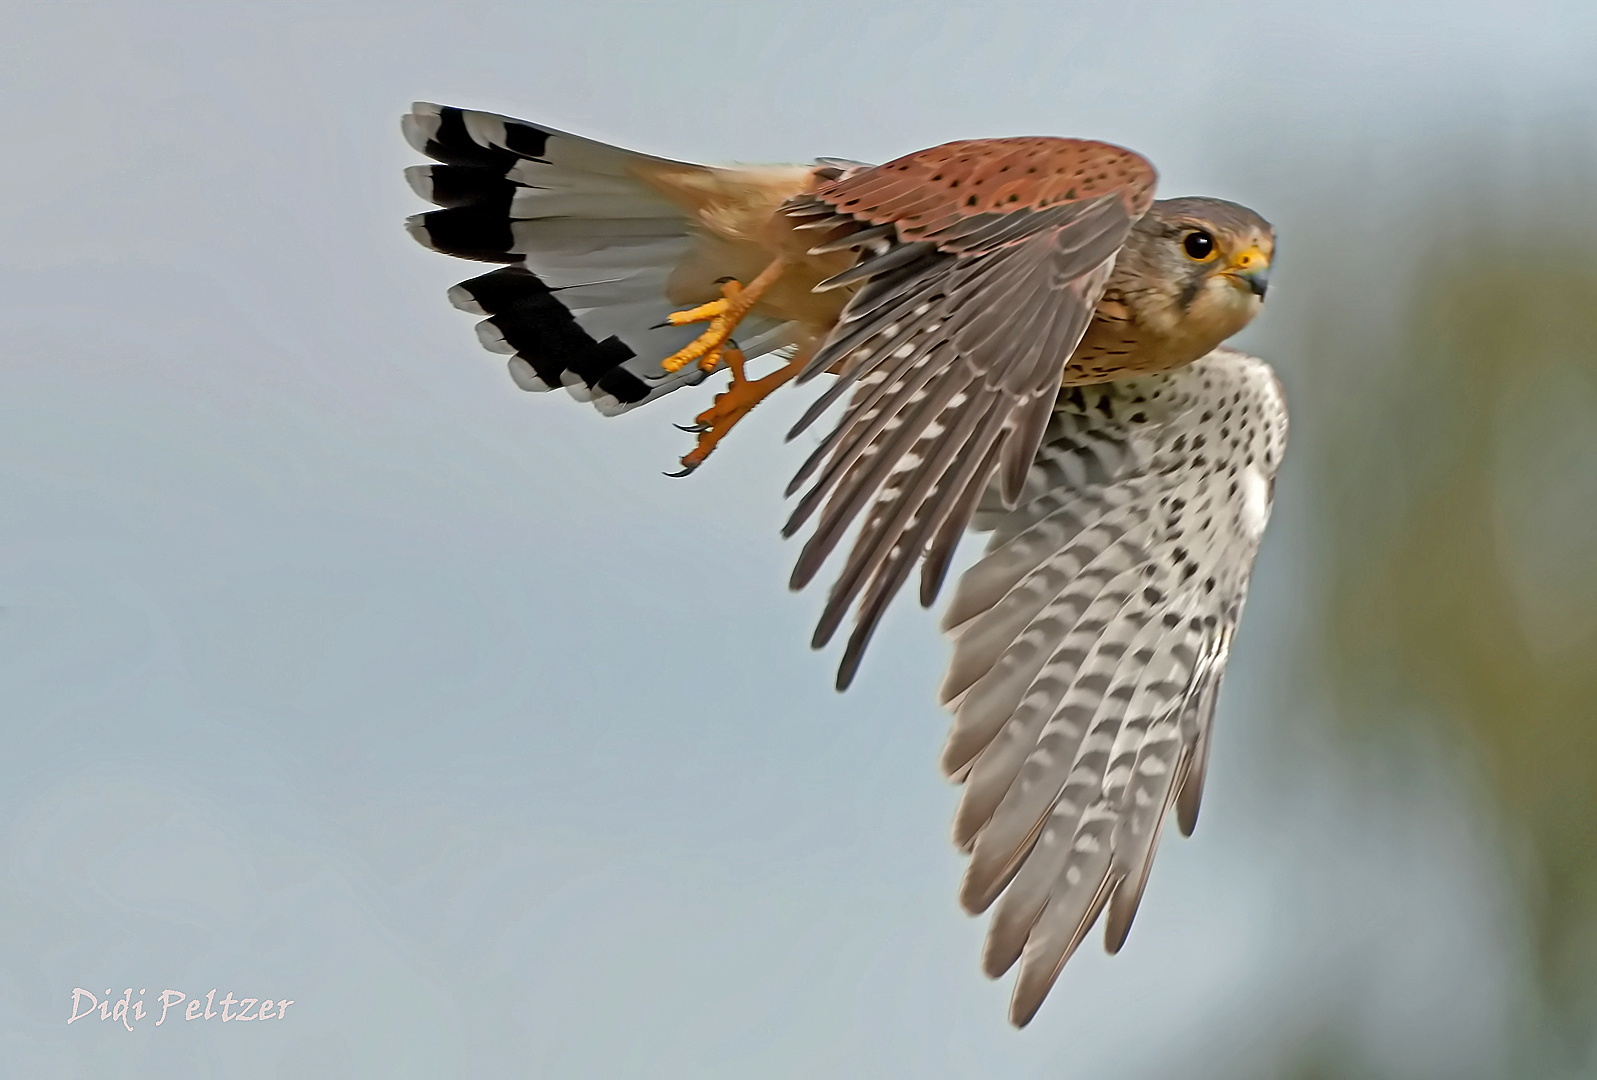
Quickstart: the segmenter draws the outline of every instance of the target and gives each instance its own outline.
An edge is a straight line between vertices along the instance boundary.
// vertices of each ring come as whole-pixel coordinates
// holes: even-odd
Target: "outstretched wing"
[[[982,963],[993,978],[1020,961],[1010,1020],[1022,1026],[1031,1019],[1067,960],[1107,905],[1106,948],[1118,952],[1135,914],[1165,815],[1172,805],[1185,835],[1196,823],[1216,694],[1269,508],[1286,435],[1285,401],[1271,370],[1258,360],[1222,348],[1174,373],[1070,389],[1061,396],[1016,509],[1004,510],[996,490],[988,493],[975,525],[995,530],[985,556],[963,575],[944,621],[955,645],[941,697],[956,717],[943,754],[943,769],[966,786],[954,827],[955,842],[972,856],[960,892],[965,909],[978,914],[997,900]]]
[[[839,423],[797,474],[788,493],[814,478],[784,530],[790,536],[819,510],[818,523],[794,567],[793,588],[806,585],[862,511],[867,517],[826,606],[812,644],[825,645],[857,597],[856,626],[839,669],[838,688],[849,684],[875,624],[916,563],[924,558],[922,600],[933,599],[954,546],[995,471],[1007,502],[1017,498],[1048,420],[1064,366],[1082,337],[1130,227],[1150,206],[1156,173],[1144,159],[1117,146],[1072,139],[1018,138],[955,142],[844,176],[785,208],[799,227],[835,236],[816,250],[858,245],[865,252],[855,266],[818,287],[859,285],[834,330],[800,377],[841,366],[841,377],[793,429],[796,436],[851,388],[857,388]]]

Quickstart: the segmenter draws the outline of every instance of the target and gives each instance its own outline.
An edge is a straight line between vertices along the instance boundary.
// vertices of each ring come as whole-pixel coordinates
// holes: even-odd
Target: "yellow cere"
[[[1230,262],[1230,267],[1242,271],[1249,271],[1262,269],[1269,266],[1269,258],[1257,245],[1253,245],[1234,256]]]

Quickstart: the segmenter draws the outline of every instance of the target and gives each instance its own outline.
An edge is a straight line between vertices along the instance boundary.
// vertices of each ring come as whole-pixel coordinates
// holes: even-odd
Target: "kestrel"
[[[836,684],[845,689],[885,608],[919,563],[921,604],[932,604],[966,528],[991,532],[985,555],[962,575],[943,621],[954,647],[940,698],[955,716],[941,765],[964,789],[953,838],[970,857],[959,899],[973,915],[996,905],[982,961],[993,978],[1020,961],[1009,1018],[1024,1027],[1105,907],[1108,951],[1125,942],[1167,811],[1189,835],[1198,813],[1217,692],[1270,506],[1288,427],[1283,391],[1265,363],[1220,346],[1261,309],[1274,242],[1272,227],[1250,209],[1207,197],[1154,201],[1155,169],[1140,155],[1105,143],[1049,136],[956,141],[875,166],[827,158],[808,166],[708,167],[651,157],[493,114],[418,103],[402,123],[409,144],[439,163],[406,170],[414,191],[442,208],[409,219],[411,234],[437,252],[507,265],[450,289],[453,305],[482,317],[477,335],[527,391],[563,387],[609,416],[637,407],[726,367],[731,383],[694,422],[699,444],[681,462],[691,472],[759,401],[786,382],[837,376],[788,435],[792,439],[841,402],[839,418],[787,487],[801,496],[783,534],[815,523],[791,577],[794,589],[807,585],[852,527],[855,535],[811,643],[821,648],[855,608]],[[781,366],[754,380],[744,365],[767,353]]]

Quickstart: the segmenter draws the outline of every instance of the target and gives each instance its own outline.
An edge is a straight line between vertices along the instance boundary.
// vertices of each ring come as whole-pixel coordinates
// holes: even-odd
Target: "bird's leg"
[[[735,328],[762,296],[780,277],[786,268],[786,260],[779,258],[774,260],[745,287],[735,280],[728,279],[721,284],[722,298],[685,311],[675,312],[668,316],[666,325],[683,325],[699,322],[709,322],[708,328],[687,346],[661,361],[666,372],[676,372],[695,359],[706,373],[716,368]]]
[[[731,374],[731,381],[725,391],[715,397],[711,407],[695,417],[695,426],[683,430],[698,432],[699,438],[696,448],[681,459],[682,471],[667,475],[684,476],[695,470],[710,454],[722,438],[765,397],[798,375],[815,350],[812,345],[800,349],[784,366],[760,379],[751,381],[745,375],[745,355],[733,345],[724,349],[724,357]]]

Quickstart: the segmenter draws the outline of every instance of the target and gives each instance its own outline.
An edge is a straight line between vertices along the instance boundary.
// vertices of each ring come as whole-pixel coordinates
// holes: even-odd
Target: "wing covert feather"
[[[855,627],[839,669],[838,688],[848,686],[876,623],[917,562],[922,562],[921,601],[933,601],[959,537],[992,476],[1008,505],[1020,497],[1058,393],[1061,372],[1083,335],[1133,222],[1150,206],[1156,175],[1147,161],[1121,148],[1083,140],[1024,138],[956,142],[843,176],[788,204],[785,211],[808,228],[856,231],[822,242],[832,248],[855,236],[863,252],[857,265],[816,287],[859,286],[829,337],[799,377],[837,369],[841,377],[789,433],[797,436],[853,387],[858,389],[836,426],[797,473],[788,493],[810,484],[783,530],[790,537],[813,517],[818,520],[795,565],[791,587],[804,588],[858,520],[864,518],[819,622],[813,644],[823,647],[855,606]]]

